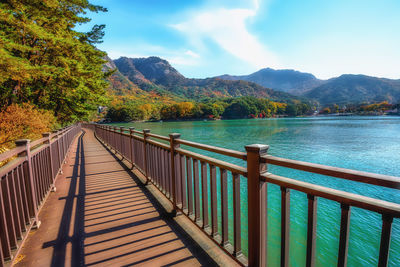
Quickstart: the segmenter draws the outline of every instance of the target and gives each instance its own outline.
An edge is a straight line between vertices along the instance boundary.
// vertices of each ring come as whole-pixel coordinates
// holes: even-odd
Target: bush
[[[35,140],[41,138],[43,133],[50,131],[58,126],[55,118],[52,112],[37,108],[33,105],[25,103],[20,105],[16,104],[12,104],[0,113],[0,153],[1,153],[15,146],[14,141],[18,139],[28,139]]]

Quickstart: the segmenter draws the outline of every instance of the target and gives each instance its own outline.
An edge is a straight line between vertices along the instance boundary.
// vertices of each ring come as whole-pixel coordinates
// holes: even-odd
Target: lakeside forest
[[[238,78],[233,76],[224,76],[202,79],[190,79],[183,76],[165,60],[155,57],[134,59],[124,58],[111,60],[106,53],[97,49],[96,45],[103,41],[106,25],[94,25],[89,32],[78,31],[77,26],[89,23],[88,12],[107,12],[106,8],[83,1],[50,0],[52,1],[24,0],[22,1],[1,1],[0,9],[0,152],[13,147],[14,141],[20,138],[37,139],[44,133],[78,121],[110,121],[200,119],[262,118],[351,112],[352,113],[379,114],[399,108],[400,94],[399,80],[356,77],[361,83],[370,82],[362,88],[363,96],[348,91],[360,87],[360,83],[353,84],[353,76],[345,87],[341,78],[340,85],[333,86],[335,81],[314,81],[315,77],[297,72],[279,72],[280,79],[291,84],[290,90],[279,88],[279,85],[265,83],[259,76]],[[332,96],[332,88],[337,88],[340,98]],[[375,90],[380,94],[366,93]],[[292,88],[299,88],[298,92]]]

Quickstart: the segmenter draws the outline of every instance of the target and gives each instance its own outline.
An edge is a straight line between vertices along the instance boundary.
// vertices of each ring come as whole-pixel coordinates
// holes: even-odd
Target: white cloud
[[[270,67],[278,67],[278,62],[277,58],[266,46],[261,43],[256,36],[249,31],[246,24],[249,19],[256,16],[260,4],[258,0],[254,0],[252,8],[222,8],[210,7],[199,11],[191,12],[188,16],[187,20],[170,26],[181,32],[186,36],[193,47],[198,50],[204,50],[206,46],[205,43],[207,40],[211,40],[217,44],[223,49],[234,56],[255,67],[255,68]]]
[[[159,46],[152,45],[148,44],[143,44],[133,47],[114,47],[111,49],[106,49],[110,58],[115,59],[122,57],[137,58],[155,56],[161,57],[163,59],[167,60],[170,64],[180,66],[197,66],[201,60],[200,55],[195,52],[191,50],[186,50],[182,49],[176,50],[169,49]]]
[[[184,54],[191,57],[196,58],[200,58],[200,55],[190,50],[187,50]]]

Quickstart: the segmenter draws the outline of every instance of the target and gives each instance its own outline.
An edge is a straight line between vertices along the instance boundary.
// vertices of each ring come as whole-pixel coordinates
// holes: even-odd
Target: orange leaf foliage
[[[21,105],[15,104],[8,106],[6,110],[0,112],[0,151],[4,151],[13,147],[14,147],[14,141],[18,139],[29,139],[33,140],[41,138],[42,133],[48,132],[56,126],[56,119],[52,113],[52,112],[46,110],[38,109],[33,105],[25,103]]]

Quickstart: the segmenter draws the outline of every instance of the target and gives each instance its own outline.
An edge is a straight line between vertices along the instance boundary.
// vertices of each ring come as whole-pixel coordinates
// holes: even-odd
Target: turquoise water
[[[395,176],[400,176],[400,117],[316,117],[314,118],[293,118],[219,121],[169,122],[115,124],[140,129],[148,128],[154,133],[166,135],[172,132],[182,133],[181,138],[202,143],[243,151],[245,145],[257,143],[270,145],[268,153],[275,156]],[[377,266],[381,226],[381,218],[378,214],[352,207],[350,231],[349,257],[348,266]],[[317,266],[336,266],[340,223],[340,207],[338,203],[323,199],[318,199],[317,249]],[[274,166],[270,166],[269,171],[275,174],[322,185],[383,200],[400,203],[400,191],[317,175],[302,172]],[[307,211],[307,199],[304,193],[291,191],[291,201],[290,266],[305,266]],[[268,185],[268,261],[271,266],[278,266],[280,254],[280,190],[278,186]],[[393,225],[389,266],[400,266],[400,219],[395,219]],[[243,237],[242,244],[243,250],[247,254],[247,197],[246,178],[241,178],[242,229]],[[246,165],[243,161],[209,153],[202,153],[240,165]],[[230,197],[232,194],[230,178],[228,185]]]

